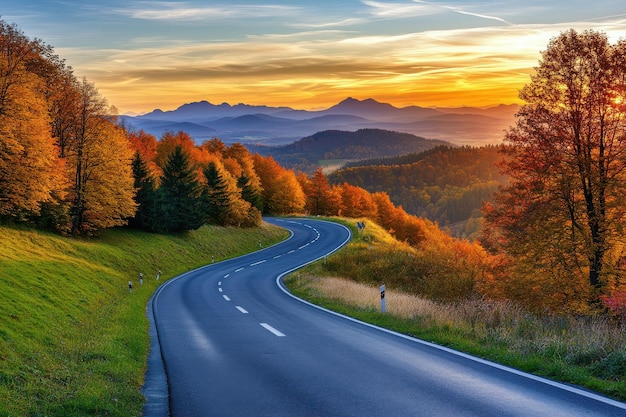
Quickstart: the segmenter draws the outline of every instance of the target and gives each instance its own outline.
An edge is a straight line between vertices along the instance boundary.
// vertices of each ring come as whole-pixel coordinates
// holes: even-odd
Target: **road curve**
[[[153,342],[144,391],[148,401],[143,413],[146,417],[167,416],[179,417],[278,416],[300,417],[311,416],[599,416],[626,416],[626,405],[589,392],[552,382],[447,349],[352,320],[301,301],[290,295],[280,284],[280,276],[333,251],[349,240],[350,232],[339,224],[309,219],[267,219],[290,230],[292,234],[288,240],[258,252],[191,271],[161,286],[149,305]],[[165,376],[159,371],[164,363]]]

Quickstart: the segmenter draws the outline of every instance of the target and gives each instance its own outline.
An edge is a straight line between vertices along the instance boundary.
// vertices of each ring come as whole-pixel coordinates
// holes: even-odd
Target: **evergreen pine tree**
[[[250,180],[248,176],[243,171],[241,175],[237,181],[237,185],[241,190],[241,196],[244,200],[249,202],[250,204],[261,212],[263,211],[263,203],[262,196],[260,190],[252,185]]]
[[[149,168],[145,160],[139,151],[137,151],[132,162],[132,166],[134,181],[134,186],[136,190],[135,202],[138,206],[135,216],[129,220],[129,226],[149,230],[155,230],[156,226],[155,218],[156,190],[156,181]]]
[[[215,224],[224,225],[230,210],[231,200],[227,183],[220,172],[215,162],[210,162],[203,172],[207,182],[206,186],[203,192],[203,201],[208,219],[208,221]]]
[[[180,232],[197,229],[204,223],[204,216],[200,199],[202,191],[197,175],[189,155],[181,146],[176,146],[173,152],[169,155],[164,168],[161,184],[157,193],[157,218],[155,218],[155,230],[163,232]]]

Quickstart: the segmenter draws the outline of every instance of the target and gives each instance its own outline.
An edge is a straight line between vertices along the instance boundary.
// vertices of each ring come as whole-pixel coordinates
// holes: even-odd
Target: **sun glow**
[[[184,3],[164,2],[132,2],[125,8],[100,6],[98,16],[123,22],[125,29],[113,34],[110,29],[88,43],[74,37],[56,50],[78,73],[93,82],[107,99],[123,111],[144,112],[155,108],[172,109],[190,101],[207,100],[213,102],[282,105],[305,109],[316,109],[331,106],[347,97],[372,98],[399,106],[485,106],[520,102],[518,96],[551,38],[570,28],[603,30],[612,38],[626,34],[624,15],[607,12],[595,19],[581,12],[585,20],[550,19],[540,14],[556,7],[553,3],[515,9],[515,5],[491,5],[470,1],[457,4],[399,0],[388,2],[365,0],[347,6],[341,2],[329,8],[304,1],[285,6],[269,5],[256,0],[241,4],[211,4],[190,0]]]

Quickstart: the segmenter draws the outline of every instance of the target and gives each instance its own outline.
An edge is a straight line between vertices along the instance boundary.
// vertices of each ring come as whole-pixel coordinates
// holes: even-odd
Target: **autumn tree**
[[[195,161],[194,156],[196,152],[196,147],[194,142],[190,135],[182,131],[176,133],[169,131],[164,132],[157,144],[156,149],[156,154],[154,157],[154,161],[162,170],[167,163],[169,157],[178,147],[182,148],[190,159],[190,161]]]
[[[210,153],[222,156],[226,149],[226,146],[222,140],[218,138],[213,138],[209,140],[205,140],[202,144],[202,147]]]
[[[525,102],[518,114],[516,125],[507,132],[506,139],[510,160],[503,166],[511,178],[511,185],[502,189],[494,205],[486,208],[488,226],[498,230],[487,244],[512,256],[519,273],[534,273],[550,278],[534,284],[557,297],[564,289],[571,293],[565,297],[587,298],[592,304],[597,302],[599,294],[607,289],[616,273],[615,266],[621,249],[624,221],[626,150],[626,131],[624,121],[626,105],[626,41],[610,44],[605,34],[589,31],[580,33],[570,30],[551,40],[529,84],[521,91],[520,96]]]
[[[148,133],[143,130],[133,131],[127,131],[127,136],[131,147],[134,151],[139,152],[142,160],[149,166],[152,164],[157,154],[157,141],[154,135]]]
[[[55,192],[61,192],[64,184],[62,165],[58,158],[58,150],[51,136],[46,98],[44,92],[45,81],[28,69],[41,60],[40,51],[46,47],[37,42],[31,41],[13,25],[8,25],[0,20],[0,215],[16,218],[39,214],[42,204],[51,201]]]
[[[272,157],[265,157],[255,154],[253,156],[254,166],[261,182],[264,212],[281,215],[286,214],[299,213],[303,211],[306,198],[294,172],[281,167]]]
[[[355,218],[360,217],[367,217],[373,219],[377,217],[377,207],[370,193],[366,190],[360,187],[353,186],[349,184],[345,183],[340,186],[336,187],[341,197],[342,204],[343,208],[342,215]]]
[[[102,228],[126,224],[128,218],[134,215],[136,207],[134,200],[133,178],[131,169],[132,153],[124,131],[112,118],[107,116],[108,111],[105,100],[101,97],[94,85],[84,80],[80,83],[80,102],[72,124],[72,137],[71,144],[65,152],[66,165],[71,182],[70,189],[71,234],[93,231]]]
[[[341,197],[332,191],[328,180],[321,167],[318,167],[312,176],[306,181],[301,181],[306,197],[306,211],[313,215],[337,215],[341,210]]]

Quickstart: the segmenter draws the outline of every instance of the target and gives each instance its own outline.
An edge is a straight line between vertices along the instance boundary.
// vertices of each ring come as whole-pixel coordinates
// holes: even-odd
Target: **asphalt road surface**
[[[292,270],[334,251],[350,238],[349,230],[337,224],[309,219],[267,219],[292,231],[291,238],[282,243],[239,258],[217,263],[188,273],[166,283],[155,293],[149,310],[153,323],[153,347],[144,390],[148,400],[144,416],[205,417],[235,417],[448,416],[586,416],[626,416],[626,405],[592,393],[539,378],[447,349],[348,319],[296,299],[280,286],[280,277]]]

